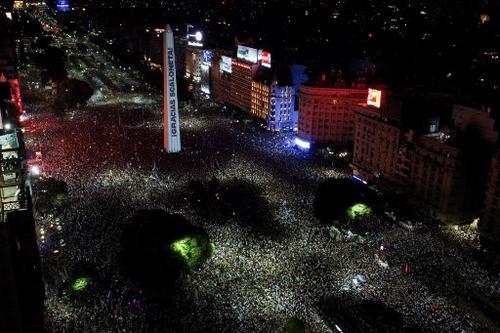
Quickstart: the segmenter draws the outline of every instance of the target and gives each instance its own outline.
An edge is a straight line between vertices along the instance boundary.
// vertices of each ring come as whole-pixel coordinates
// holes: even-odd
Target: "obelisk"
[[[164,92],[163,111],[164,133],[164,148],[167,153],[178,153],[181,149],[179,119],[177,90],[175,57],[173,31],[171,29],[169,25],[167,25],[163,37],[164,46],[163,63],[163,76]]]

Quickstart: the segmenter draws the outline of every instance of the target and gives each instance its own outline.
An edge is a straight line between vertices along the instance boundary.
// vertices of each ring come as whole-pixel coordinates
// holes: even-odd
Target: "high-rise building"
[[[31,202],[31,186],[27,171],[27,157],[21,130],[16,126],[22,109],[16,69],[14,45],[8,33],[0,35],[0,106],[2,114],[0,133],[0,291],[0,332],[43,332],[43,310],[44,290],[35,233],[35,226]],[[0,31],[8,32],[8,27],[4,27],[0,21]]]
[[[2,109],[3,116],[2,120],[5,120],[6,102],[15,105],[18,114],[22,114],[22,105],[20,87],[16,67],[16,62],[15,49],[12,41],[7,34],[0,36],[0,83],[1,89],[6,96],[2,96],[0,99],[0,106]],[[3,123],[0,121],[0,128],[3,128]]]
[[[268,129],[273,131],[292,130],[296,129],[296,113],[294,108],[295,100],[295,93],[293,85],[280,82],[278,80],[256,79],[252,81],[251,104],[251,113],[259,118],[265,120]]]
[[[470,222],[479,216],[483,205],[483,200],[486,187],[488,171],[493,151],[498,139],[498,134],[494,128],[495,121],[489,112],[460,105],[453,105],[450,124],[434,132],[430,128],[427,134],[418,137],[411,155],[412,161],[411,171],[408,178],[410,191],[425,204],[430,212],[440,220],[451,223]]]
[[[229,103],[237,107],[246,112],[250,112],[251,108],[252,88],[252,81],[256,73],[259,66],[257,63],[252,63],[239,59],[232,59],[232,68],[230,89],[231,93],[229,97]]]
[[[201,69],[203,61],[203,49],[197,47],[187,46],[186,49],[185,64],[185,68],[186,78],[187,78],[195,82],[201,82],[201,73],[202,69]]]
[[[329,83],[322,80],[315,82],[305,83],[301,85],[298,93],[298,106],[299,110],[298,129],[298,136],[311,142],[324,144],[331,143],[340,146],[347,146],[352,144],[354,133],[354,110],[357,105],[366,99],[366,87],[364,83],[354,83],[350,86],[342,84]]]
[[[354,175],[366,181],[370,181],[381,176],[392,181],[397,181],[396,168],[400,139],[401,139],[400,118],[397,112],[390,112],[398,106],[391,108],[385,105],[382,109],[376,105],[369,105],[365,102],[355,107],[355,126],[353,142],[354,142],[352,164]]]
[[[485,187],[487,170],[497,138],[497,134],[494,129],[494,121],[488,112],[458,105],[454,105],[450,113],[429,112],[430,106],[415,106],[414,100],[402,98],[382,97],[383,91],[370,89],[368,101],[356,107],[356,126],[352,164],[353,174],[357,178],[369,182],[385,181],[399,186],[409,192],[422,213],[448,223],[458,223],[471,222],[473,218],[479,216]],[[440,119],[451,118],[440,126]]]
[[[211,71],[211,97],[216,101],[225,103],[229,103],[231,91],[232,58],[228,56],[230,52],[226,51],[226,52],[213,52]]]

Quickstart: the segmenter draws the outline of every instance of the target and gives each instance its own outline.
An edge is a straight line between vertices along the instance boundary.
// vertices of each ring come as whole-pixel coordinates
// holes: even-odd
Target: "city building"
[[[326,81],[323,76],[322,80],[313,82],[303,83],[300,87],[298,94],[298,106],[299,110],[298,129],[298,136],[303,139],[316,143],[323,144],[331,143],[340,146],[348,146],[352,144],[354,133],[354,110],[357,105],[366,99],[366,87],[364,83],[353,83],[350,85]]]
[[[361,103],[355,107],[355,119],[353,156],[351,165],[355,176],[366,181],[371,182],[376,178],[380,178],[382,176],[386,179],[397,182],[396,162],[398,157],[398,153],[401,134],[400,125],[400,116],[399,112],[400,105],[392,103],[386,103],[382,109],[380,105],[383,93],[379,90],[378,100],[371,103]]]
[[[201,78],[203,58],[203,52],[204,50],[198,47],[188,46],[187,45],[185,55],[185,74],[186,78],[191,80],[195,82],[200,82]]]
[[[484,199],[484,208],[479,221],[479,229],[483,243],[486,243],[500,251],[500,150],[497,151],[492,160]]]
[[[252,81],[251,88],[251,113],[261,119],[265,120],[268,129],[273,131],[290,130],[294,130],[297,125],[297,120],[295,108],[295,92],[292,82],[287,83],[281,82],[276,79],[271,80],[262,78],[257,78]]]
[[[27,155],[21,129],[17,126],[20,121],[22,107],[16,69],[14,45],[8,34],[3,34],[0,38],[0,103],[2,114],[0,133],[0,265],[1,269],[0,278],[0,332],[43,332],[43,311],[44,289],[41,273],[40,260],[36,241],[34,220],[31,199],[31,186],[28,170]],[[10,30],[0,22],[0,29],[6,32]]]
[[[3,122],[5,119],[5,113],[9,105],[13,105],[17,110],[17,114],[22,114],[22,104],[20,88],[16,67],[15,58],[15,49],[13,44],[8,35],[4,35],[0,36],[0,106],[2,110],[3,117],[0,123],[0,128],[3,128]]]
[[[443,222],[460,223],[467,220],[467,213],[474,214],[474,212],[467,210],[466,195],[466,174],[464,168],[464,160],[463,151],[455,145],[448,135],[440,132],[419,136],[411,155],[412,155],[411,168],[408,174],[408,190],[413,194],[413,198],[418,200],[417,205],[421,204],[423,208],[427,211],[429,215]]]
[[[498,134],[495,129],[495,121],[488,110],[482,110],[460,105],[453,105],[450,122],[439,130],[437,124],[431,124],[428,133],[419,136],[412,153],[412,163],[411,172],[408,177],[410,190],[421,202],[425,203],[432,216],[442,221],[452,223],[462,223],[471,222],[479,216],[482,208],[484,195],[486,188],[488,171],[493,153],[498,140]]]
[[[487,179],[485,177],[498,136],[494,128],[495,122],[489,112],[460,105],[453,105],[450,112],[446,111],[446,105],[441,106],[443,113],[433,109],[430,103],[418,104],[415,98],[385,96],[381,90],[369,89],[369,96],[366,103],[360,104],[356,109],[356,125],[352,166],[353,176],[369,183],[384,182],[399,186],[410,194],[416,207],[427,216],[449,223],[467,223],[479,216]]]
[[[252,90],[252,81],[256,73],[259,66],[258,64],[239,59],[232,59],[231,66],[232,70],[230,84],[229,104],[237,107],[246,112],[250,112],[251,108]]]
[[[186,39],[185,60],[185,74],[186,78],[191,80],[195,82],[200,82],[202,78],[202,73],[208,73],[208,64],[212,60],[207,58],[208,50],[204,50],[203,47],[204,46],[203,41],[204,37],[202,31],[193,31],[194,25],[187,24],[186,34],[185,41]]]
[[[211,82],[211,98],[218,102],[229,103],[231,91],[232,58],[227,55],[218,52],[214,52],[212,57],[211,76],[210,74]],[[229,55],[229,52],[225,53]]]

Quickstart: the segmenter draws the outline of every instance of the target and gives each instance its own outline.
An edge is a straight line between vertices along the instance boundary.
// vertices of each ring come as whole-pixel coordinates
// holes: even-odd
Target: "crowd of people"
[[[486,332],[498,330],[498,324],[487,313],[492,311],[500,294],[499,275],[483,267],[474,257],[475,249],[464,245],[443,227],[403,228],[386,217],[373,214],[356,221],[377,226],[363,235],[364,242],[355,241],[347,228],[340,228],[341,237],[332,237],[329,226],[318,223],[313,213],[314,194],[319,182],[329,179],[348,176],[347,170],[334,158],[313,156],[294,147],[291,134],[270,133],[238,122],[226,109],[201,100],[184,108],[180,114],[183,151],[179,154],[166,156],[162,149],[161,103],[144,104],[129,102],[142,96],[137,90],[128,98],[99,100],[60,119],[51,115],[47,108],[37,107],[26,124],[26,145],[42,154],[42,174],[67,182],[69,192],[64,205],[50,214],[37,214],[36,219],[46,289],[47,329],[53,332],[280,332],[289,318],[300,318],[309,332],[340,332],[342,328],[369,325],[369,330],[358,327],[358,331],[376,331],[378,322],[347,323],[339,314],[326,311],[324,305],[339,299],[373,300],[401,314],[400,327],[412,327],[424,332]],[[183,273],[174,286],[167,286],[165,291],[153,292],[125,275],[120,268],[121,236],[124,228],[140,209],[161,209],[181,215],[207,232],[216,249],[214,256],[198,269]],[[238,223],[241,218],[236,211],[230,217],[200,216],[188,200],[188,184],[193,180],[208,181],[215,178],[222,184],[236,179],[248,182],[260,189],[273,223],[280,228],[276,235]],[[81,275],[91,280],[85,290],[74,291],[70,285]],[[33,109],[28,99],[25,104],[28,112]],[[255,212],[253,216],[258,219],[261,212]]]
[[[474,293],[493,301],[499,290],[498,276],[491,275],[472,258],[472,251],[467,251],[444,231],[428,230],[423,227],[412,231],[397,225],[384,216],[369,216],[362,223],[377,223],[377,232],[364,235],[364,243],[350,241],[346,229],[340,242],[332,237],[325,226],[318,224],[313,214],[314,190],[323,179],[346,176],[345,171],[333,168],[331,160],[311,159],[307,154],[292,147],[289,135],[249,131],[225,114],[213,110],[181,112],[184,153],[165,157],[161,150],[161,130],[159,114],[148,110],[149,120],[143,120],[143,112],[132,107],[119,107],[121,128],[114,108],[96,106],[63,121],[46,114],[32,119],[27,136],[29,145],[41,150],[44,175],[67,181],[69,192],[66,204],[51,216],[38,216],[37,223],[46,235],[40,245],[47,292],[48,326],[52,332],[147,332],[175,330],[186,331],[279,331],[289,317],[301,318],[312,332],[334,331],[334,325],[342,326],[334,314],[323,311],[320,304],[341,297],[377,300],[402,314],[406,325],[418,327],[425,331],[488,331],[496,326],[488,317],[476,315],[469,308],[478,306]],[[163,306],[145,290],[122,274],[119,264],[122,230],[139,209],[158,209],[180,214],[206,230],[216,247],[216,254],[200,269],[183,276],[176,286],[173,305]],[[273,217],[271,222],[281,227],[278,237],[238,224],[238,214],[226,221],[199,216],[186,199],[189,182],[195,179],[206,181],[215,178],[222,183],[236,179],[248,181],[261,189]],[[91,288],[81,293],[71,292],[69,286],[82,263],[94,267]],[[356,283],[356,276],[363,276],[363,283]]]

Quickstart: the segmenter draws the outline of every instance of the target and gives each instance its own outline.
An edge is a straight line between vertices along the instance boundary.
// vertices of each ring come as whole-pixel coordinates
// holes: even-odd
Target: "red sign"
[[[382,92],[379,90],[369,88],[368,91],[367,105],[371,105],[377,108],[380,108],[381,104],[381,100]]]
[[[271,54],[268,52],[263,50],[261,54],[261,62],[262,66],[271,68]]]

